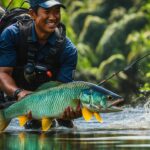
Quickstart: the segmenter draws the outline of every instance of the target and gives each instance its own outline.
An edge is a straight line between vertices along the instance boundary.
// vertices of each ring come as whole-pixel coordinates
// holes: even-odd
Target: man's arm
[[[57,77],[57,80],[65,83],[70,82],[74,80],[74,74],[76,69],[77,61],[77,50],[76,48],[71,41],[67,38],[65,48],[61,56],[60,63],[61,61],[61,65],[59,73]]]
[[[13,67],[0,67],[0,89],[5,92],[8,96],[13,96],[15,91],[20,88],[16,85],[16,84],[13,78],[12,77]],[[24,90],[20,92],[17,96],[17,100],[19,100],[28,94],[32,92]]]
[[[0,90],[1,90],[7,94],[9,96],[13,96],[14,92],[19,88],[16,84],[15,81],[12,76],[13,69],[16,65],[16,47],[15,45],[18,40],[19,34],[19,28],[14,24],[5,29],[1,34],[0,39]],[[29,91],[24,90],[17,95],[17,99],[19,100],[29,93]]]

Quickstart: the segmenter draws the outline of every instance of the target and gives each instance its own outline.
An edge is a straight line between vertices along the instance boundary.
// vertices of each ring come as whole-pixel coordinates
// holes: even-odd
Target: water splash
[[[149,100],[145,103],[144,107],[145,111],[145,119],[149,121],[150,121],[150,98],[147,99]]]
[[[91,120],[89,123],[85,123],[85,121],[81,119],[82,120],[77,120],[76,123],[78,127],[79,128],[84,130],[85,129],[114,129],[118,130],[123,129],[123,130],[130,129],[144,129],[149,130],[150,128],[150,99],[148,99],[144,106],[138,106],[134,108],[130,106],[130,107],[125,106],[122,112],[117,113],[101,114],[103,118],[104,122],[103,124],[98,123],[95,119]]]

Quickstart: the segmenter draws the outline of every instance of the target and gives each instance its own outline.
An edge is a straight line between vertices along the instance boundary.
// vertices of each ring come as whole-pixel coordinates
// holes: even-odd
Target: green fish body
[[[88,108],[87,109],[85,113],[92,112],[101,113],[99,112],[104,112],[109,106],[107,99],[110,95],[114,100],[122,98],[120,96],[94,84],[93,84],[86,82],[80,81],[76,81],[74,82],[66,83],[50,82],[45,84],[40,87],[34,93],[27,96],[20,101],[19,101],[7,108],[1,111],[0,114],[0,130],[2,130],[7,126],[6,124],[13,118],[15,118],[21,116],[28,116],[29,113],[31,113],[33,118],[36,119],[40,119],[47,118],[45,119],[61,118],[66,108],[70,106],[75,111],[80,102],[81,107],[86,108]],[[1,122],[4,122],[5,120],[5,125]],[[84,115],[85,117],[86,119],[86,115]]]

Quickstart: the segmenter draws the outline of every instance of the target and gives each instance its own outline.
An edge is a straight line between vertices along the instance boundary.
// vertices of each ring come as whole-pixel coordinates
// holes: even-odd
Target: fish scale
[[[78,88],[74,86],[74,83],[73,83],[69,85],[71,86],[66,86],[65,84],[62,86],[53,88],[47,92],[49,90],[42,91],[38,93],[38,97],[35,93],[26,97],[18,103],[19,110],[20,111],[16,112],[17,107],[16,107],[13,109],[10,105],[10,108],[6,109],[4,112],[6,118],[13,118],[17,116],[21,116],[21,115],[29,113],[31,110],[33,118],[37,118],[37,119],[41,118],[42,115],[47,116],[52,117],[50,116],[55,116],[55,117],[63,113],[64,109],[69,106],[71,106],[73,100],[75,99],[79,99],[79,95],[82,89],[86,87],[89,88],[83,84],[79,84],[78,87]],[[19,108],[22,106],[22,109]],[[45,97],[49,97],[48,99]],[[30,100],[30,101],[28,100],[29,98]],[[75,107],[74,104],[73,107]],[[54,101],[56,102],[53,102]],[[30,105],[31,104],[33,105]],[[26,106],[23,106],[24,105]],[[43,108],[45,109],[42,109]],[[17,113],[14,113],[15,112]]]

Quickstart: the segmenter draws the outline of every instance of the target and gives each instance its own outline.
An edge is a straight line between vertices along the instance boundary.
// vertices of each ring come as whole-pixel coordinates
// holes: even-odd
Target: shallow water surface
[[[89,150],[110,149],[139,149],[147,147],[150,147],[150,117],[149,113],[143,108],[125,108],[124,111],[117,113],[102,114],[103,120],[104,118],[104,123],[100,124],[93,118],[90,122],[86,122],[81,118],[74,121],[76,128],[70,129],[60,127],[52,129],[44,133],[40,131],[36,131],[26,130],[18,126],[18,123],[16,119],[13,120],[5,132],[0,133],[0,150],[81,150]]]

